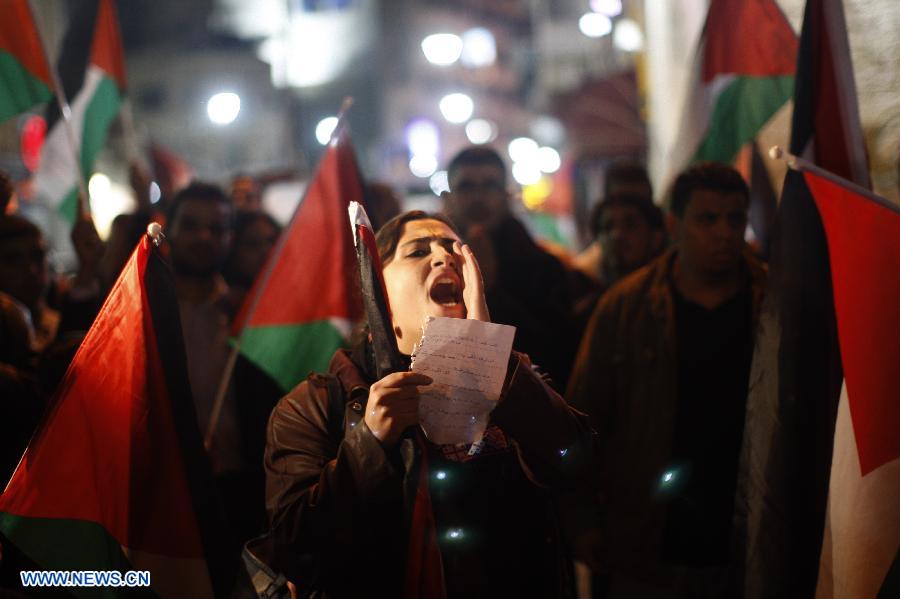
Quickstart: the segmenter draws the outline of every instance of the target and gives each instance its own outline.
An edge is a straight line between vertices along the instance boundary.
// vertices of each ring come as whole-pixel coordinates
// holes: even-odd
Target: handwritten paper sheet
[[[489,416],[499,398],[506,373],[516,327],[473,320],[440,317],[428,319],[422,339],[413,354],[412,370],[430,376],[434,382],[422,392],[419,407],[420,424],[428,438],[435,444],[466,444],[479,442],[489,422]]]

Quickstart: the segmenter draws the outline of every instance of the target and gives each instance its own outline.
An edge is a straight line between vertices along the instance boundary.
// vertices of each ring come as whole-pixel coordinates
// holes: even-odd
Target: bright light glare
[[[466,124],[465,129],[466,135],[469,141],[474,144],[483,144],[491,142],[496,138],[497,132],[497,128],[491,121],[484,119],[473,119]]]
[[[442,114],[450,123],[462,123],[466,121],[471,117],[474,110],[474,104],[471,98],[465,94],[461,93],[453,93],[443,97],[440,101],[439,107]]]
[[[447,473],[444,471],[437,471],[435,475],[436,479],[441,480],[445,480],[447,477]]]
[[[612,21],[605,15],[593,12],[584,14],[579,20],[579,28],[583,34],[589,37],[598,38],[609,34],[612,30]]]
[[[513,178],[522,186],[533,185],[537,183],[541,180],[542,174],[540,169],[535,161],[524,161],[522,162],[514,162],[512,169]]]
[[[558,146],[562,145],[565,137],[565,129],[559,119],[555,117],[547,115],[539,115],[531,124],[530,131],[534,138],[540,142],[547,145]]]
[[[484,67],[493,64],[496,59],[496,45],[494,36],[488,29],[478,27],[467,30],[462,36],[462,51],[460,59],[464,66],[472,68]]]
[[[328,144],[335,129],[338,123],[338,118],[334,116],[330,116],[320,120],[315,129],[315,134],[318,141],[321,145],[326,145]]]
[[[515,162],[520,162],[533,161],[538,152],[539,146],[535,140],[527,137],[520,137],[512,140],[508,146],[508,152],[511,159]]]
[[[463,41],[458,35],[447,33],[439,33],[427,36],[421,43],[422,50],[427,60],[431,63],[437,66],[448,66],[456,62],[460,57],[463,51]]]
[[[429,180],[429,186],[435,195],[440,196],[441,193],[450,191],[447,171],[443,170],[434,173]]]
[[[439,133],[437,125],[428,119],[420,118],[412,121],[406,126],[405,134],[410,156],[419,155],[437,156],[439,152]]]
[[[639,25],[634,21],[630,19],[622,19],[616,23],[613,39],[614,45],[620,50],[627,52],[636,52],[642,50],[644,43],[644,37]]]
[[[438,166],[437,159],[431,155],[414,155],[409,163],[410,170],[414,176],[422,178],[429,178],[434,174]]]
[[[597,13],[600,13],[609,17],[616,17],[622,13],[622,0],[590,0],[590,6],[591,10]]]
[[[111,181],[104,173],[95,173],[90,177],[88,185],[88,190],[91,197],[94,198],[101,199],[109,193],[111,188]]]
[[[561,163],[561,159],[559,153],[553,148],[544,146],[538,150],[537,157],[538,165],[541,171],[545,173],[553,173],[559,170]]]
[[[240,111],[241,105],[240,97],[236,94],[231,92],[222,92],[214,95],[207,101],[207,110],[208,116],[213,123],[220,125],[227,125],[234,121]]]

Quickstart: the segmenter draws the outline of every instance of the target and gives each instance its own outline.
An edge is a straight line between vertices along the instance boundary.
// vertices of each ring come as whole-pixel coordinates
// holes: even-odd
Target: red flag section
[[[246,324],[251,327],[256,326],[295,324],[332,318],[357,319],[362,311],[353,298],[359,295],[352,291],[355,259],[352,233],[347,224],[347,207],[350,201],[362,201],[362,187],[352,147],[342,133],[329,146],[298,210],[287,229],[283,232],[284,242],[280,252],[275,251],[270,258],[276,260],[268,281],[258,278],[248,296],[248,301],[252,301],[262,283],[266,284],[255,310]]]
[[[160,347],[170,347],[169,338],[156,334],[163,321],[180,329],[173,283],[167,270],[168,306],[155,299],[151,284],[160,285],[159,271],[165,267],[146,236],[129,260],[67,372],[51,411],[36,433],[0,501],[0,532],[30,560],[43,569],[145,569],[151,572],[154,590],[162,596],[212,596],[206,561],[200,520],[209,516],[194,509],[199,471],[193,458],[202,451],[195,418],[185,418],[184,405],[191,405],[188,385],[178,390],[172,381],[187,381],[182,346],[175,346],[174,356],[161,355]],[[189,455],[185,439],[192,439],[197,452]],[[173,592],[179,588],[186,590],[188,595]]]
[[[900,233],[900,213],[854,193],[846,188],[806,171],[804,176],[817,204],[827,236],[841,354],[862,475],[900,457],[900,396],[896,371],[900,360]]]
[[[346,344],[352,324],[360,318],[362,311],[356,286],[356,262],[351,228],[347,226],[348,203],[362,200],[362,185],[349,136],[342,126],[328,146],[316,172],[291,222],[282,234],[246,299],[234,327],[241,353],[287,391],[312,372],[325,372],[333,353]]]
[[[795,74],[798,42],[781,10],[773,0],[714,0],[710,6],[704,32],[706,44],[702,74],[702,80],[707,83],[712,81],[716,76],[729,74],[760,77]]]
[[[126,87],[124,57],[121,38],[118,27],[118,20],[113,0],[100,0],[96,23],[94,39],[92,46],[90,62],[102,70],[115,80],[120,90]]]
[[[39,36],[34,24],[28,4],[28,0],[4,0],[0,22],[0,49],[8,52],[35,77],[44,83],[47,87],[51,87],[51,77]]]

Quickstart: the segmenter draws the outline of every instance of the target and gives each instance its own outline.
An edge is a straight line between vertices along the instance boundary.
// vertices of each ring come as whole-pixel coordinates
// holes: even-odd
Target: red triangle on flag
[[[710,6],[704,30],[705,45],[702,78],[703,82],[709,82],[719,75],[741,75],[764,77],[795,74],[798,40],[786,18],[774,0],[714,0]]]
[[[900,404],[898,392],[897,367],[900,362],[900,265],[900,211],[890,209],[807,171],[804,176],[817,204],[827,236],[840,348],[861,469],[863,476],[882,465],[900,457]]]

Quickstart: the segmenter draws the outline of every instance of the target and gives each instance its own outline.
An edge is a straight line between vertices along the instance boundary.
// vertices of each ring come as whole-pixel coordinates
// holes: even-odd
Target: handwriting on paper
[[[412,370],[430,376],[434,382],[422,391],[419,407],[420,424],[430,440],[438,444],[461,444],[478,442],[486,429],[490,414],[499,398],[506,374],[515,328],[476,320],[448,318],[431,318],[426,324],[422,339],[413,354]]]

